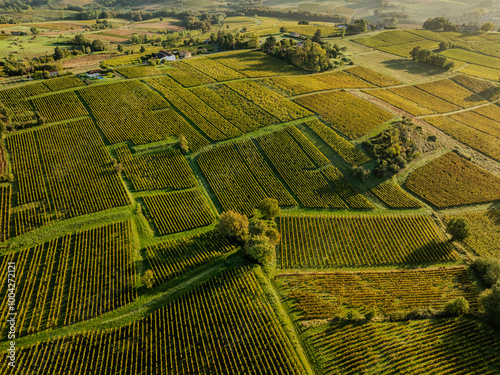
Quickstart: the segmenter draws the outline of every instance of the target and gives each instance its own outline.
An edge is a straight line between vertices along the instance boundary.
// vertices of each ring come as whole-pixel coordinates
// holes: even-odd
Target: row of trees
[[[423,25],[423,28],[429,30],[441,30],[445,31],[454,32],[458,31],[458,26],[452,23],[444,17],[438,17],[426,20]],[[488,32],[493,30],[495,26],[492,22],[485,22],[479,29],[484,32]]]

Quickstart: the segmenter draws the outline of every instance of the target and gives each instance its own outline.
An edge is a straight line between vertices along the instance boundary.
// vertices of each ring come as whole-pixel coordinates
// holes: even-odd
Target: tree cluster
[[[396,173],[400,170],[405,167],[407,163],[420,155],[420,151],[418,145],[412,139],[418,131],[409,119],[405,119],[386,130],[364,142],[361,146],[376,158],[377,164],[372,172],[377,176],[386,177]]]
[[[88,53],[96,51],[103,51],[107,49],[106,44],[105,44],[100,40],[96,39],[91,41],[84,36],[83,34],[77,34],[74,38],[70,43],[77,46],[80,46],[85,53]]]
[[[413,48],[413,50],[409,53],[413,60],[431,65],[448,70],[452,69],[454,67],[454,63],[443,56],[438,54],[433,53],[430,49],[423,49],[419,46]]]
[[[457,31],[458,30],[456,26],[444,17],[435,17],[437,18],[428,19],[424,22],[423,27],[424,29],[431,30]]]
[[[479,300],[481,308],[487,319],[488,319],[494,324],[500,327],[500,260],[495,258],[477,258],[471,266],[478,272],[482,279],[489,288],[481,293]]]

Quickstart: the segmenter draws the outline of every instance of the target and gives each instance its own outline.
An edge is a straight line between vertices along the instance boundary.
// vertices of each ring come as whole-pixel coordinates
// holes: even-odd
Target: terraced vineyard
[[[329,319],[353,310],[363,314],[375,310],[380,314],[386,315],[395,312],[408,312],[417,308],[430,308],[438,309],[443,308],[445,303],[459,297],[465,297],[473,308],[477,308],[477,292],[469,276],[465,267],[451,267],[449,268],[413,270],[385,271],[339,272],[329,272],[279,275],[276,282],[281,293],[286,299],[291,301],[291,309],[297,316],[298,320]]]
[[[282,215],[279,221],[280,230],[282,238],[278,259],[278,266],[284,269],[371,266],[406,264],[422,264],[434,262],[452,262],[458,260],[457,255],[431,218],[425,215],[411,216],[402,215],[394,216],[338,216]]]

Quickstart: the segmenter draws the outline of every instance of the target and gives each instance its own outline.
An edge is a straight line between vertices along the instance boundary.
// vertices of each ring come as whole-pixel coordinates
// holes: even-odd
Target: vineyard
[[[224,237],[214,231],[210,231],[196,236],[174,241],[169,241],[147,247],[145,250],[146,258],[150,266],[154,273],[155,284],[158,285],[170,280],[183,274],[189,270],[211,261],[224,254],[231,253],[237,249]]]
[[[472,250],[480,256],[487,257],[500,257],[500,210],[496,209],[496,210],[472,212],[467,212],[460,214],[449,215],[445,216],[446,222],[454,218],[464,218],[470,228],[470,236],[465,239],[465,244],[469,246]]]
[[[393,208],[397,208],[401,209],[406,208],[418,208],[423,207],[421,203],[406,192],[394,182],[388,180],[371,189],[371,192],[374,194],[390,207]]]
[[[179,189],[189,188],[196,185],[196,180],[191,169],[183,156],[179,150],[171,150],[159,153],[142,155],[132,155],[127,145],[116,149],[117,154],[124,167],[125,174],[132,184],[136,191],[162,189],[170,188]]]
[[[391,119],[393,115],[378,107],[370,103],[345,92],[340,91],[323,94],[319,94],[301,97],[295,100],[297,103],[302,105],[321,116],[322,120],[326,122],[334,128],[352,139],[365,135],[383,123]]]
[[[10,185],[5,186],[0,186],[0,242],[4,242],[4,241],[8,240],[10,233],[11,211],[11,201],[12,189]]]
[[[174,63],[169,65],[169,69],[164,72],[169,76],[182,85],[186,87],[196,86],[215,82],[215,80],[209,76],[194,68],[189,65],[182,62]]]
[[[375,367],[385,374],[439,374],[444,373],[457,374],[496,374],[500,364],[497,353],[500,349],[500,341],[495,331],[489,326],[472,319],[462,318],[460,319],[418,320],[407,322],[383,323],[369,323],[362,325],[355,323],[334,323],[318,332],[309,334],[306,341],[313,347],[324,374],[358,374]]]
[[[298,357],[289,339],[282,330],[276,314],[270,305],[251,269],[246,267],[228,271],[208,281],[145,318],[118,328],[99,331],[91,331],[41,343],[21,349],[18,354],[18,367],[21,372],[30,371],[35,368],[43,374],[98,374],[122,372],[127,374],[143,372],[148,373],[156,372],[164,374],[226,374],[259,372],[265,374],[307,374],[303,364]]]
[[[18,179],[19,191],[17,195],[18,204],[22,204],[47,200],[48,208],[56,210],[61,217],[67,218],[129,204],[129,197],[114,167],[109,154],[94,125],[90,119],[86,119],[50,127],[31,132],[17,134],[7,138],[7,146],[12,156],[14,173]],[[45,182],[43,176],[47,176]]]
[[[120,222],[65,236],[40,245],[3,256],[0,261],[4,266],[9,262],[16,262],[17,267],[16,278],[20,298],[23,302],[17,314],[18,323],[17,330],[23,335],[34,333],[47,328],[71,324],[95,317],[131,302],[136,298],[135,281],[135,268],[132,260],[131,229],[130,221]],[[1,305],[4,312],[7,305],[6,283],[0,287],[3,293]],[[2,322],[0,329],[5,332],[7,322]]]
[[[452,262],[457,260],[457,255],[453,249],[446,241],[439,229],[429,216],[422,215],[410,216],[405,215],[391,216],[330,216],[282,215],[279,221],[280,230],[282,238],[278,259],[278,266],[283,269],[371,266],[406,264],[421,264],[433,262]]]
[[[58,93],[32,99],[35,110],[43,117],[47,119],[47,122],[56,122],[81,117],[89,114],[77,96],[74,92],[65,92],[63,93]]]
[[[268,196],[278,200],[279,204],[283,206],[296,205],[297,203],[273,172],[251,140],[236,143],[224,145],[214,148],[200,155],[196,161],[224,210],[234,210],[248,215],[252,214],[260,201]]]
[[[217,81],[225,81],[238,79],[246,77],[243,74],[239,73],[232,69],[224,65],[219,63],[215,59],[200,58],[192,60],[186,60],[184,63],[208,76]]]
[[[445,303],[459,297],[465,297],[473,308],[477,308],[477,293],[465,267],[451,267],[449,268],[413,270],[385,271],[339,272],[291,274],[281,275],[276,279],[280,292],[286,299],[291,301],[291,310],[296,312],[298,320],[328,319],[340,315],[346,311],[355,310],[363,314],[374,309],[384,315],[397,311],[408,312],[416,308],[427,308],[442,309]]]
[[[168,193],[149,195],[143,197],[144,202],[157,230],[160,235],[164,235],[184,231],[195,228],[208,225],[214,221],[215,217],[201,191],[197,189]]]
[[[406,186],[413,192],[439,208],[489,202],[500,199],[500,178],[475,165],[454,153],[450,152],[443,156],[430,162],[419,168],[411,174],[406,182]]]

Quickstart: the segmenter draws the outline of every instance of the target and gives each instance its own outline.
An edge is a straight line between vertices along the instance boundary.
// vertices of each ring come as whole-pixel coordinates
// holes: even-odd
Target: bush
[[[247,216],[233,211],[228,211],[221,214],[219,221],[216,226],[220,234],[226,237],[230,237],[234,238],[239,241],[244,241],[248,238],[249,228],[249,224]]]
[[[277,200],[272,198],[266,198],[259,202],[257,209],[263,214],[266,219],[273,219],[278,216],[280,215],[281,211]]]
[[[480,296],[479,301],[480,305],[488,319],[495,325],[500,326],[500,282],[498,282],[490,289],[485,290]]]
[[[345,316],[347,320],[354,321],[360,321],[366,318],[361,314],[361,313],[356,310],[349,310],[346,314]]]
[[[182,135],[179,136],[178,144],[179,148],[183,154],[187,154],[189,151],[189,147],[187,139]]]
[[[280,234],[276,228],[270,227],[265,230],[264,234],[270,241],[273,245],[277,245],[280,241]]]
[[[123,164],[119,163],[121,164],[116,164],[115,167],[116,172],[119,174],[121,174],[123,171]]]
[[[154,285],[154,274],[152,270],[150,269],[143,274],[142,279],[143,284],[149,289],[153,287]]]
[[[259,235],[254,237],[245,245],[245,254],[251,259],[256,261],[262,265],[269,265],[275,262],[275,247],[266,236]]]
[[[406,315],[406,319],[415,320],[427,319],[431,318],[436,315],[437,311],[433,309],[429,308],[415,308]]]
[[[450,316],[459,316],[464,315],[469,313],[470,309],[469,302],[463,297],[459,297],[455,299],[447,302],[444,306],[443,311],[445,315]]]
[[[493,258],[477,258],[472,264],[473,269],[475,269],[480,275],[483,280],[488,286],[492,286],[500,282],[500,260]]]
[[[470,232],[467,222],[464,218],[454,218],[450,220],[447,226],[446,231],[452,236],[451,241],[463,241],[469,236]]]

